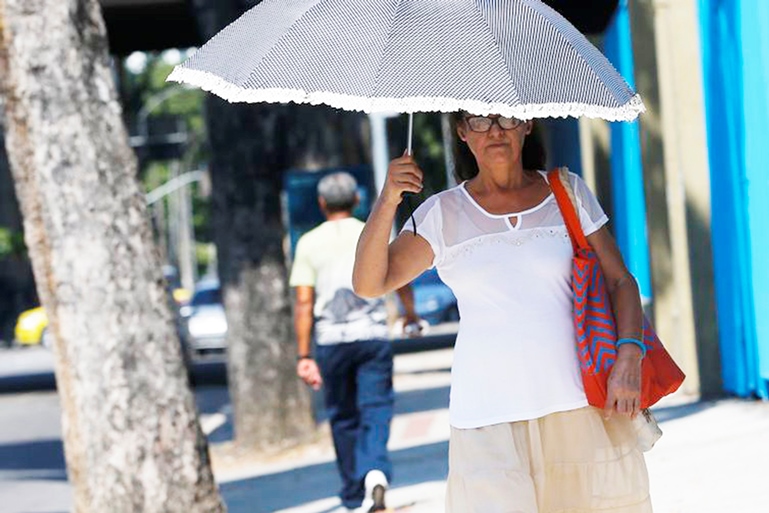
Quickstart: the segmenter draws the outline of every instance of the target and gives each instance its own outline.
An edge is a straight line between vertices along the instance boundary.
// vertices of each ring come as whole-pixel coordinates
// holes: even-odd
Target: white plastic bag
[[[649,409],[643,409],[632,420],[633,425],[637,435],[637,440],[638,448],[643,452],[649,451],[660,438],[663,434],[655,418]]]

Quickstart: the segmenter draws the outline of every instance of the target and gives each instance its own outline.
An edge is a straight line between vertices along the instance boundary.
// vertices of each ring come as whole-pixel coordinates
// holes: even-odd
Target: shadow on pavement
[[[707,402],[698,402],[666,407],[656,408],[652,408],[654,415],[658,422],[663,422],[677,419],[702,412],[714,407],[718,404],[712,400]]]
[[[395,401],[395,415],[397,415],[443,409],[448,408],[450,387],[448,386],[434,388],[420,389],[397,393]]]
[[[56,381],[54,373],[52,372],[44,372],[29,374],[6,376],[0,377],[0,394],[40,391],[51,391],[56,390]]]
[[[335,463],[328,462],[247,479],[220,484],[220,490],[231,513],[267,513],[334,496],[338,493],[342,483],[338,477]],[[394,467],[393,489],[427,482],[445,480],[448,473],[448,441],[390,452]]]
[[[428,335],[412,338],[398,338],[391,341],[394,354],[403,354],[433,350],[448,348],[453,347],[456,339],[456,333],[442,333],[440,334]]]
[[[200,385],[195,388],[195,399],[199,414],[207,414],[222,413],[223,408],[228,408],[231,403],[229,393],[229,389],[225,386],[218,386]]]
[[[398,370],[397,373],[399,375],[416,375],[436,374],[443,373],[448,374],[452,371],[450,367],[443,368],[418,369],[406,370]]]
[[[34,479],[57,480],[67,481],[66,468],[62,440],[38,440],[0,445],[0,472],[9,475],[15,480]]]
[[[194,361],[190,370],[190,376],[194,387],[206,385],[220,385],[226,387],[228,383],[227,378],[226,357],[222,355],[215,358],[207,358]]]
[[[6,376],[0,376],[0,394],[7,394],[23,392],[46,391],[56,391],[56,380],[54,372],[50,371]],[[216,385],[227,386],[226,364],[222,361],[206,361],[202,362],[195,362],[191,371],[192,383],[194,387],[206,385]]]
[[[398,415],[428,411],[443,409],[448,408],[450,387],[448,386],[434,388],[422,389],[396,393],[395,397],[394,414]],[[320,423],[328,420],[328,416],[324,406],[322,395],[321,393],[313,393],[313,405],[316,422]]]

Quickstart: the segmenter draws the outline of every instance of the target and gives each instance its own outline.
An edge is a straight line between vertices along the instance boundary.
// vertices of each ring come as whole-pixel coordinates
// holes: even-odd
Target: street
[[[696,402],[676,396],[654,410],[665,434],[647,457],[655,509],[659,513],[764,513],[769,510],[769,491],[765,461],[769,460],[769,403],[731,399],[712,402]],[[71,507],[71,490],[67,482],[61,438],[60,410],[51,375],[52,357],[45,349],[0,350],[0,513],[63,513]],[[221,355],[195,364],[195,393],[203,427],[209,437],[215,473],[230,513],[327,513],[339,505],[334,495],[339,485],[326,426],[321,427],[318,442],[271,459],[234,453],[231,449],[232,429],[230,401],[225,384]],[[440,513],[447,469],[448,433],[447,402],[452,349],[446,348],[396,355],[396,417],[393,423],[390,446],[395,467],[395,478],[388,499],[397,512]]]

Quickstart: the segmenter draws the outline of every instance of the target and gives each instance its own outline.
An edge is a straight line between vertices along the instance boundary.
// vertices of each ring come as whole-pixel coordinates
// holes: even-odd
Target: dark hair
[[[452,145],[455,169],[454,173],[458,183],[475,177],[479,171],[476,159],[465,142],[458,138],[457,131],[458,125],[464,121],[465,112],[456,112],[451,114],[451,125]],[[546,166],[546,153],[538,125],[534,123],[530,134],[526,135],[522,151],[522,165],[525,170],[543,170]]]

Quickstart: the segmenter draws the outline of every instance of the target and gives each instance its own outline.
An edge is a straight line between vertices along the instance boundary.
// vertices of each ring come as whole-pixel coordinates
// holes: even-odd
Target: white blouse
[[[452,290],[457,298],[461,320],[455,346],[450,403],[450,423],[457,428],[475,428],[499,423],[538,418],[554,412],[576,409],[587,405],[576,355],[570,283],[572,247],[555,198],[552,193],[539,204],[525,211],[499,215],[488,213],[469,195],[464,183],[427,199],[414,213],[418,232],[430,245],[434,254],[433,263],[442,279]],[[580,178],[572,173],[570,179],[577,198],[583,230],[589,236],[609,220],[594,196]],[[411,231],[411,223],[406,223],[404,230]]]

